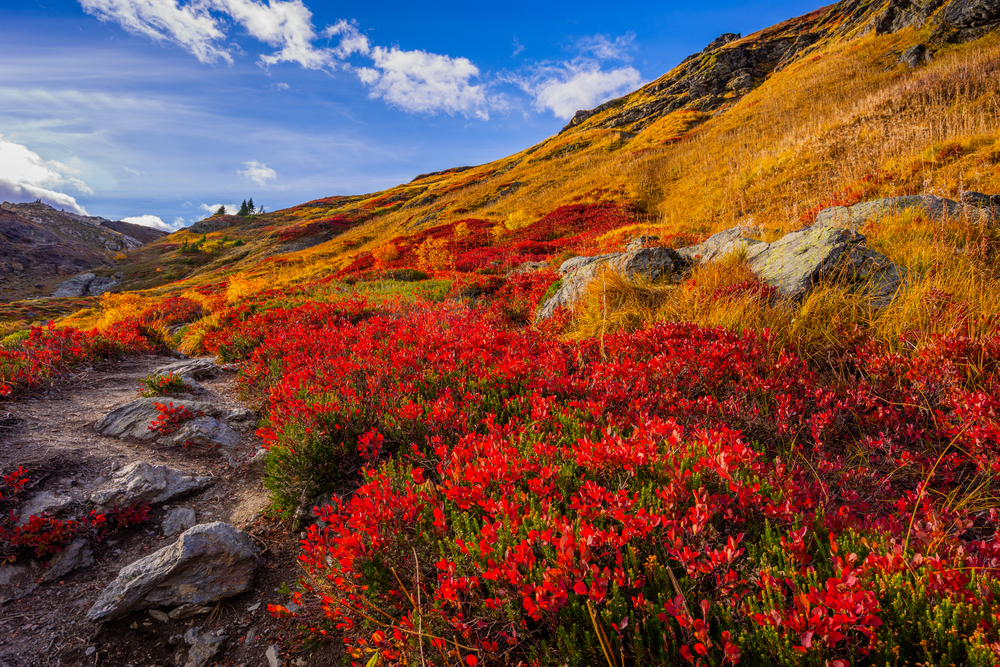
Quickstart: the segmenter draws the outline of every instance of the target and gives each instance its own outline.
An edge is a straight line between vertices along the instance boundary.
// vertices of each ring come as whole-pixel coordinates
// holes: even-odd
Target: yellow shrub
[[[375,248],[371,251],[373,258],[378,266],[384,268],[399,257],[399,252],[394,242],[389,242]]]
[[[444,269],[451,265],[451,254],[448,250],[447,245],[447,239],[441,238],[437,239],[433,238],[427,238],[416,250],[418,260],[418,264],[421,268],[432,269]]]
[[[274,285],[267,276],[250,277],[240,274],[231,277],[227,286],[226,295],[226,301],[231,304],[235,303],[246,297],[265,290]]]

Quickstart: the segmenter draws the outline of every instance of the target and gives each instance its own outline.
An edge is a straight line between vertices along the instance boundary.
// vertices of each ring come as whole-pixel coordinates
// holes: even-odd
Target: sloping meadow
[[[840,374],[824,374],[763,336],[672,322],[572,344],[515,325],[497,305],[363,299],[315,288],[296,297],[264,292],[223,313],[203,344],[226,358],[245,361],[242,386],[271,406],[261,433],[269,448],[266,483],[277,504],[289,511],[313,507],[317,518],[302,543],[302,590],[293,597],[295,613],[272,607],[315,638],[345,644],[353,664],[768,664],[995,664],[1000,656],[995,595],[1000,558],[994,476],[1000,463],[997,385],[998,336],[939,335],[907,353],[894,353],[859,337],[841,350]],[[530,275],[513,278],[537,301]]]

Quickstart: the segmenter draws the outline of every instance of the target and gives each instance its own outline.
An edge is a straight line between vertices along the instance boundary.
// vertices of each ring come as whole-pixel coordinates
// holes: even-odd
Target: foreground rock
[[[201,627],[192,627],[184,635],[183,640],[190,647],[184,667],[204,667],[219,651],[225,642],[226,636],[222,630],[218,630],[203,632]]]
[[[860,203],[847,207],[843,206],[831,207],[820,211],[815,220],[815,225],[850,228],[855,231],[867,223],[888,215],[896,214],[908,209],[917,211],[920,215],[933,219],[941,219],[947,217],[963,217],[976,222],[987,221],[995,215],[992,210],[993,202],[991,196],[965,191],[960,202],[928,194],[877,199]]]
[[[176,542],[122,569],[115,580],[104,590],[87,614],[87,619],[93,622],[103,622],[120,618],[134,611],[162,606],[197,605],[214,602],[245,592],[251,587],[254,574],[260,563],[260,552],[246,533],[222,522],[214,522],[193,527],[184,532]]]
[[[78,537],[52,558],[42,578],[43,582],[56,581],[78,568],[90,566],[95,562],[92,551],[87,540]]]
[[[240,434],[230,426],[212,417],[200,417],[182,423],[174,433],[160,437],[159,442],[172,446],[191,447],[212,451],[222,455],[226,455],[236,449],[240,442]]]
[[[221,411],[209,403],[184,399],[161,397],[152,398],[140,398],[117,408],[95,423],[94,428],[100,434],[112,437],[127,438],[148,441],[156,439],[159,434],[150,428],[151,422],[161,414],[155,404],[171,404],[175,407],[183,407],[193,415],[219,416]]]
[[[159,367],[153,371],[155,374],[164,375],[172,373],[178,375],[189,377],[195,380],[202,380],[211,379],[219,376],[223,371],[223,369],[208,359],[187,359]]]
[[[54,514],[74,506],[73,498],[67,495],[61,496],[48,492],[40,492],[32,496],[19,510],[19,518],[15,525],[19,527],[28,523],[31,517],[35,516],[40,517],[43,513]]]
[[[652,248],[642,247],[623,252],[590,257],[575,257],[565,261],[559,268],[559,273],[563,275],[562,282],[559,288],[541,307],[536,315],[536,322],[551,318],[559,307],[573,309],[583,295],[588,284],[608,268],[613,269],[627,279],[634,279],[640,276],[650,281],[654,281],[664,277],[672,277],[686,268],[689,261],[672,249],[656,247]]]
[[[108,482],[90,496],[90,500],[103,508],[118,507],[124,508],[139,500],[144,500],[152,504],[159,504],[178,496],[207,487],[212,481],[210,477],[184,475],[181,471],[164,466],[153,466],[144,462],[136,462],[113,474]]]

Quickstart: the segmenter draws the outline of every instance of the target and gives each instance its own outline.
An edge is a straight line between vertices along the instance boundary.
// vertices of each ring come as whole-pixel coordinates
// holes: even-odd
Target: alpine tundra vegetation
[[[92,234],[47,263],[27,246],[54,242],[43,205],[3,206],[3,272],[17,262],[114,274],[113,286],[96,277],[71,295],[0,303],[0,438],[44,438],[30,429],[46,403],[108,391],[79,427],[96,449],[69,464],[65,456],[15,460],[29,449],[4,445],[0,456],[0,600],[21,600],[18,614],[78,572],[102,572],[51,617],[100,639],[58,640],[62,664],[85,664],[89,641],[124,664],[507,665],[994,666],[1000,662],[1000,4],[997,0],[845,0],[747,36],[726,33],[647,86],[575,115],[557,135],[500,161],[430,173],[373,194],[326,197],[267,213],[247,202],[169,234],[135,239],[101,220],[60,219]],[[160,544],[147,521],[170,518]],[[54,485],[79,464],[79,484]]]

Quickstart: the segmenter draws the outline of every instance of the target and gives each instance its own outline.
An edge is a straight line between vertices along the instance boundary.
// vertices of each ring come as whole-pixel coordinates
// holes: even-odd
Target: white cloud
[[[259,63],[268,66],[283,62],[296,63],[307,69],[328,69],[336,63],[330,49],[318,49],[311,44],[317,37],[312,24],[312,14],[301,0],[269,0],[266,4],[255,0],[193,0],[183,5],[177,0],[79,0],[84,10],[103,21],[115,21],[127,30],[160,41],[172,41],[189,51],[204,63],[215,63],[220,59],[233,64],[233,52],[239,52],[238,46],[226,44],[228,20],[240,26],[252,37],[276,49],[273,53],[260,56]]]
[[[146,214],[147,215],[124,217],[122,221],[170,232],[178,228],[175,219],[175,225],[169,225],[162,220],[159,216]]]
[[[221,30],[217,20],[209,11],[210,4],[202,2],[193,3],[183,6],[174,0],[79,0],[83,10],[103,21],[115,21],[129,32],[146,36],[158,41],[174,41],[197,57],[203,63],[214,63],[220,58],[232,64],[233,60],[228,50],[217,45],[227,36]]]
[[[561,68],[549,68],[543,76],[522,85],[523,89],[535,97],[535,105],[538,110],[551,110],[558,118],[571,119],[577,110],[593,108],[603,102],[637,88],[641,82],[640,72],[630,66],[608,70],[603,70],[595,63],[566,63]]]
[[[274,83],[273,88],[279,91],[286,91],[290,89],[290,85],[283,82],[279,82],[275,84]]]
[[[72,175],[76,170],[55,160],[46,161],[25,146],[5,139],[0,134],[0,199],[16,203],[39,200],[58,208],[67,209],[75,213],[86,215],[86,210],[71,196],[53,189],[60,186],[69,186],[85,194],[93,194],[93,190],[85,183]]]
[[[367,36],[361,34],[356,23],[347,21],[342,19],[332,26],[327,26],[321,35],[329,39],[337,36],[341,36],[339,43],[332,51],[336,57],[342,60],[347,60],[354,52],[365,56],[369,55],[371,48]]]
[[[513,46],[512,57],[516,57],[528,47],[522,45],[519,41],[518,37],[515,35],[513,38]]]
[[[479,76],[479,69],[468,59],[451,57],[418,50],[407,51],[397,48],[376,47],[370,51],[374,67],[357,68],[356,72],[363,83],[371,87],[370,97],[383,99],[390,104],[409,112],[433,114],[442,111],[453,115],[457,113],[488,120],[489,103],[484,85],[472,85],[471,80]]]
[[[277,172],[266,165],[257,161],[243,162],[246,169],[237,172],[247,180],[252,182],[261,187],[265,186],[268,181],[276,180],[278,176]]]
[[[602,60],[618,60],[631,61],[629,53],[633,48],[635,33],[626,33],[625,35],[619,36],[612,40],[608,36],[600,34],[585,37],[577,41],[576,46],[581,53],[590,53],[596,58]]]
[[[232,215],[239,211],[240,207],[240,204],[225,204],[225,205],[217,203],[218,204],[200,204],[198,208],[206,213],[206,217],[214,215],[218,211],[220,207],[224,206],[228,214]]]

